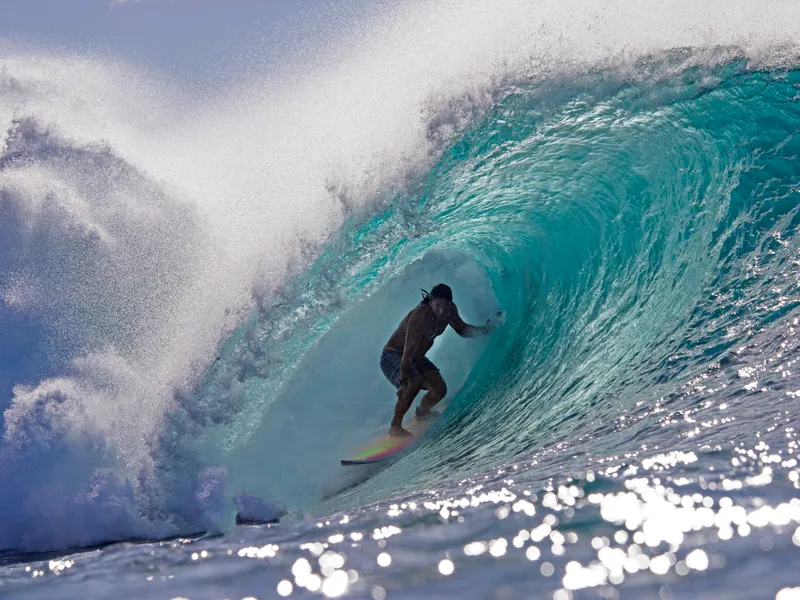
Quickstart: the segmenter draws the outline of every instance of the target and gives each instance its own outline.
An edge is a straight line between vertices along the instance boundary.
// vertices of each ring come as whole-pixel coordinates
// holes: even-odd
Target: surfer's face
[[[449,310],[451,302],[449,300],[441,298],[431,300],[430,305],[434,313],[438,318],[442,318],[446,316]]]

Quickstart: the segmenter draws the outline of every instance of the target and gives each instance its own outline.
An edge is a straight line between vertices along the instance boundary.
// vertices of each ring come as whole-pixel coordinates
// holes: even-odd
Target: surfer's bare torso
[[[447,310],[439,317],[428,304],[421,304],[409,312],[402,320],[384,347],[384,349],[401,353],[405,353],[407,344],[410,359],[423,358],[433,345],[435,338],[442,334],[449,324],[460,335],[466,334],[467,326],[459,315],[456,305],[451,302]]]
[[[428,418],[431,408],[447,394],[446,384],[437,367],[425,356],[437,339],[449,325],[462,337],[472,337],[490,332],[496,325],[489,320],[482,327],[464,323],[452,298],[452,290],[444,283],[435,285],[430,293],[423,291],[423,301],[404,317],[383,348],[380,361],[381,371],[397,390],[397,402],[390,430],[392,436],[411,436],[402,426],[402,420],[418,392],[423,389],[427,391],[416,412],[417,420]]]

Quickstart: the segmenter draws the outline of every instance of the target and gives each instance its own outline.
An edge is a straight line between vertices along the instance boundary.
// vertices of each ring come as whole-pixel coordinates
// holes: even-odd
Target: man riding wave
[[[442,282],[432,288],[430,293],[423,291],[423,301],[405,316],[384,347],[380,360],[380,366],[385,376],[397,389],[397,402],[389,434],[395,436],[404,437],[413,435],[402,427],[402,420],[420,389],[428,390],[416,411],[416,419],[421,420],[429,417],[431,408],[444,398],[448,389],[437,367],[425,356],[432,346],[435,340],[450,325],[461,337],[473,337],[491,332],[499,323],[502,313],[498,312],[495,320],[490,319],[484,326],[476,326],[465,323],[461,318],[454,302],[451,288]]]

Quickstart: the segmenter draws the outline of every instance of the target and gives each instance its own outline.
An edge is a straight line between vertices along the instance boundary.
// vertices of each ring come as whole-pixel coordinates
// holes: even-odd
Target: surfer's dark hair
[[[443,283],[439,283],[428,292],[422,288],[421,290],[423,295],[422,304],[428,304],[431,300],[440,299],[444,299],[452,301],[453,297],[452,290],[449,286]]]

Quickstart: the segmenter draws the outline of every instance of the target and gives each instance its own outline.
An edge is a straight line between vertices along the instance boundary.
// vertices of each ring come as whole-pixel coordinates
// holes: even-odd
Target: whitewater
[[[800,233],[800,5],[790,1],[672,2],[468,2],[414,1],[383,6],[268,71],[198,92],[126,59],[98,53],[72,54],[2,40],[0,47],[0,594],[4,598],[247,598],[343,596],[358,598],[800,598]],[[450,284],[463,319],[478,324],[503,309],[507,322],[487,337],[465,340],[448,330],[429,353],[449,385],[447,410],[425,438],[399,460],[375,466],[341,468],[339,460],[388,428],[396,396],[378,367],[381,348],[402,317],[438,281]]]

